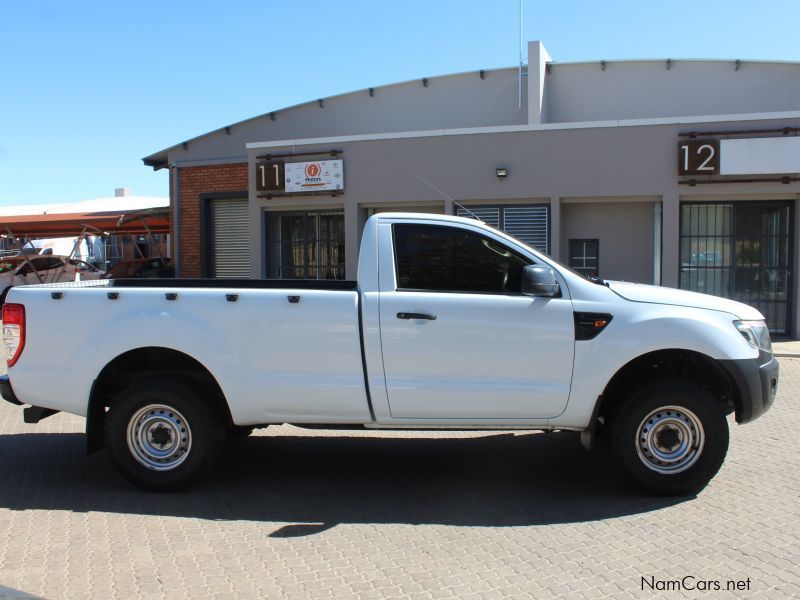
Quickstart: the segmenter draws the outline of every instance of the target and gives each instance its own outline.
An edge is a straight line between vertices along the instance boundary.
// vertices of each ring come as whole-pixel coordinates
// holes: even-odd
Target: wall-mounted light
[[[508,175],[508,169],[503,167],[500,167],[496,168],[496,175],[499,181],[503,181]]]

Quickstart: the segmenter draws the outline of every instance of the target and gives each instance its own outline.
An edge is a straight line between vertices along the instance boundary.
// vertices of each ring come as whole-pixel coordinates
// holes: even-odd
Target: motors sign
[[[324,161],[285,163],[284,169],[285,193],[328,191],[339,191],[344,189],[343,160],[328,160]]]

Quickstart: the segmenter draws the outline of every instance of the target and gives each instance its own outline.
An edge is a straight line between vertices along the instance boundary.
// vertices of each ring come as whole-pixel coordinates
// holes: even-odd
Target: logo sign
[[[324,191],[339,191],[344,189],[343,160],[330,160],[325,161],[285,163],[284,167],[285,179],[285,192],[290,193]]]

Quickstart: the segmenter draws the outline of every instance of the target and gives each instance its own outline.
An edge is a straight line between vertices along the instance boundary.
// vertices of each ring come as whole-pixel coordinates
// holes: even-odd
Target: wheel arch
[[[727,414],[735,412],[738,420],[743,411],[742,399],[735,383],[725,369],[713,358],[703,353],[692,350],[673,348],[649,352],[632,359],[618,369],[606,385],[595,409],[595,416],[608,420],[613,420],[619,408],[633,388],[655,379],[676,378],[694,382],[703,386],[721,403]]]
[[[148,376],[168,374],[197,382],[209,392],[227,426],[233,423],[228,403],[217,380],[209,370],[195,358],[183,352],[174,349],[154,346],[131,349],[117,356],[105,365],[92,384],[89,398],[86,421],[87,455],[104,448],[103,434],[106,410],[112,404],[117,393],[131,384]]]

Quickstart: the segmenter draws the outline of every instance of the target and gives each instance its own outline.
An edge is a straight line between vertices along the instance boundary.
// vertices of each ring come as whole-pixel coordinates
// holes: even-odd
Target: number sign
[[[284,191],[285,187],[285,179],[284,162],[280,161],[274,161],[270,162],[262,162],[256,164],[256,187],[257,191]]]
[[[701,140],[692,139],[679,142],[678,163],[678,173],[680,176],[701,175],[718,175],[720,162],[719,153],[719,140]]]

